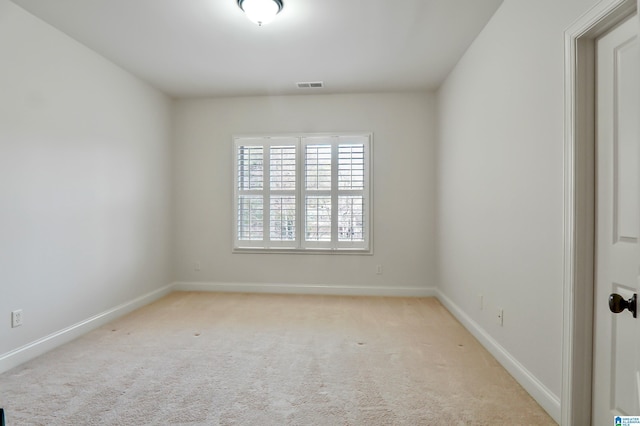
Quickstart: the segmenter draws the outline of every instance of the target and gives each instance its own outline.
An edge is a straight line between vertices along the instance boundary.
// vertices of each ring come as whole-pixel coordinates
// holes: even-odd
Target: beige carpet
[[[0,376],[0,405],[5,408],[8,425],[432,425],[539,425],[556,424],[436,299],[259,295],[198,293],[175,293]]]

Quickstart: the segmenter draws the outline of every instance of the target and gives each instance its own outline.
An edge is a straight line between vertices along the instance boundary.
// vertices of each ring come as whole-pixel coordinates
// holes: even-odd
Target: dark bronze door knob
[[[637,294],[634,294],[633,297],[626,301],[621,295],[614,293],[609,296],[609,307],[612,313],[619,313],[627,309],[632,313],[634,318],[638,317],[637,316]]]

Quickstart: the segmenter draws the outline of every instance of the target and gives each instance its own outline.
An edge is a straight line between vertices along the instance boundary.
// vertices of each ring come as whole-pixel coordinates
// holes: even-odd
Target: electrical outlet
[[[381,275],[382,275],[383,271],[383,266],[381,265],[377,265],[376,268],[376,274]]]
[[[504,318],[504,312],[502,308],[498,308],[497,317],[497,323],[498,325],[503,326]]]
[[[12,311],[11,316],[11,320],[12,328],[18,327],[22,325],[23,323],[23,312],[21,309],[19,310]]]
[[[484,295],[480,294],[478,296],[478,304],[479,310],[481,310],[482,311],[484,307],[483,300],[483,296]]]
[[[193,267],[194,271],[199,271],[201,270],[201,266],[200,262],[196,261],[193,263]]]

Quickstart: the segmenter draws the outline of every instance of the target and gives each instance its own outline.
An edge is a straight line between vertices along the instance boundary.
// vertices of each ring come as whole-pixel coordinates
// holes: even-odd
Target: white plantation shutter
[[[239,248],[296,248],[297,232],[297,203],[296,198],[297,166],[297,138],[235,138],[235,175],[234,198],[236,227],[234,247]]]
[[[371,134],[352,134],[348,135],[303,135],[295,137],[257,137],[235,138],[235,184],[234,191],[235,221],[235,249],[260,249],[312,251],[317,250],[348,250],[358,252],[370,252],[370,192],[370,164]]]
[[[334,168],[333,137],[307,137],[302,139],[303,172],[304,180],[302,195],[304,202],[304,219],[305,225],[303,243],[303,247],[316,248],[331,248],[334,241],[332,230],[333,199],[332,194],[332,188],[334,180],[333,174]]]
[[[295,247],[297,222],[296,182],[297,178],[297,139],[287,141],[281,140],[273,140],[269,148],[270,185],[269,228],[269,238],[273,247],[277,241],[285,242],[281,245]]]
[[[337,215],[338,223],[338,241],[345,245],[358,246],[367,240],[366,225],[368,221],[368,208],[365,208],[366,192],[368,185],[365,153],[368,148],[368,138],[358,137],[338,137],[338,211]]]
[[[237,232],[239,240],[248,241],[262,241],[263,238],[264,188],[264,162],[263,155],[264,147],[261,145],[245,145],[238,148],[236,161],[237,175],[236,173],[238,194],[237,201]]]

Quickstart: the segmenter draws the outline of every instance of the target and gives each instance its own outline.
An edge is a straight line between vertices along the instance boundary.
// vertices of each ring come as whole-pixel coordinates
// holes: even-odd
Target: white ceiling
[[[175,97],[399,91],[436,89],[499,6],[503,0],[284,0],[284,9],[269,26],[258,27],[247,19],[234,0],[13,0],[13,2],[165,92]],[[295,82],[324,80],[325,89],[297,89]]]

